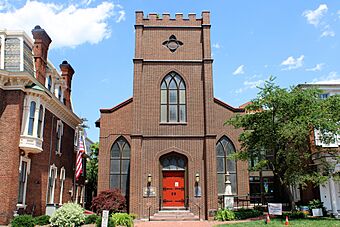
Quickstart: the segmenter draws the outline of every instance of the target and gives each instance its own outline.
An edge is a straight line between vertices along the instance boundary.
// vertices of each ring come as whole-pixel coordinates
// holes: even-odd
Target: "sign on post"
[[[102,217],[102,222],[101,227],[108,227],[108,225],[109,211],[107,210],[103,210]]]
[[[282,203],[268,203],[268,210],[269,214],[276,215],[282,215]]]

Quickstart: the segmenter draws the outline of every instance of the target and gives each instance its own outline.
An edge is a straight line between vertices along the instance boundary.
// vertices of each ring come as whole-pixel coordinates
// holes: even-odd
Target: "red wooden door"
[[[184,171],[164,171],[163,174],[163,206],[166,207],[184,207],[185,190],[184,187]]]

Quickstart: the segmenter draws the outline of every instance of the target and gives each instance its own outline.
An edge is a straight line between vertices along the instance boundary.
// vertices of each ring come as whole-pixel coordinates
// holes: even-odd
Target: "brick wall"
[[[0,208],[0,223],[7,223],[13,215],[13,211],[16,210],[18,189],[19,159],[20,155],[19,144],[19,140],[21,125],[23,107],[24,95],[23,91],[4,91],[0,88],[0,100],[2,108],[0,108],[0,158],[1,156],[0,180],[1,184],[0,189],[0,199],[1,203]]]
[[[74,172],[73,168],[73,164],[75,161],[75,157],[73,141],[74,135],[74,129],[73,129],[65,123],[63,132],[61,149],[62,155],[56,155],[56,127],[58,118],[52,114],[49,110],[46,109],[45,114],[43,142],[43,151],[38,154],[32,154],[29,156],[31,159],[31,173],[28,178],[27,195],[27,209],[31,210],[34,204],[36,206],[35,209],[34,215],[40,215],[45,213],[45,209],[47,194],[47,189],[49,170],[49,166],[53,164],[57,167],[57,176],[54,195],[54,203],[59,204],[61,183],[60,178],[60,173],[61,167],[65,167],[65,177],[63,193],[63,203],[71,200],[71,196],[68,191],[72,189]],[[52,126],[52,120],[53,122],[53,129]],[[52,140],[50,139],[52,134]]]

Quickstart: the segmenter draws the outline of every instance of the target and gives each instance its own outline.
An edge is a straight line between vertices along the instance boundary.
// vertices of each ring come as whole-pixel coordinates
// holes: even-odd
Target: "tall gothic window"
[[[161,122],[186,122],[186,88],[185,83],[181,76],[174,72],[171,72],[164,78],[161,84]]]
[[[126,140],[125,138],[121,137],[116,140],[111,149],[110,160],[110,188],[116,188],[120,189],[123,195],[128,195],[129,183],[130,158],[130,146]]]
[[[35,116],[36,104],[36,102],[32,101],[30,105],[30,113],[29,117],[28,130],[28,135],[33,135],[34,120]]]
[[[217,176],[218,190],[218,194],[220,195],[224,194],[225,190],[225,185],[227,171],[228,173],[229,171],[231,184],[233,194],[236,194],[237,190],[236,166],[236,164],[235,160],[231,160],[227,157],[236,152],[234,146],[230,140],[225,136],[224,136],[217,142],[216,146],[217,168]]]

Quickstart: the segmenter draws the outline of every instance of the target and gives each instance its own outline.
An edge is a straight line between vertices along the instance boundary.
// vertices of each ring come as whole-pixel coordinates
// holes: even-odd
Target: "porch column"
[[[336,193],[335,186],[334,182],[333,177],[334,176],[330,175],[329,182],[330,196],[331,200],[332,214],[335,216],[333,217],[339,218],[339,214],[337,210],[338,210],[337,205],[337,198]]]

